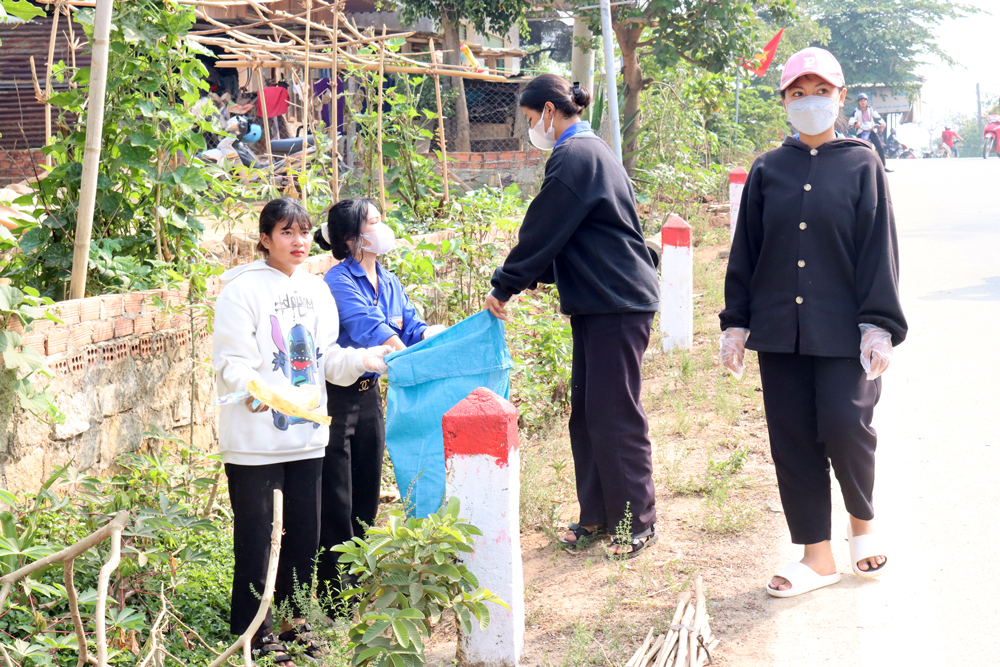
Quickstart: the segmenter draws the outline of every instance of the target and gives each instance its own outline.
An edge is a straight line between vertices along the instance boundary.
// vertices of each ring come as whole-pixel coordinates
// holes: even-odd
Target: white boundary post
[[[693,257],[690,225],[680,217],[672,216],[661,229],[662,247],[661,266],[660,323],[662,344],[664,352],[669,352],[677,348],[690,349],[693,341]]]
[[[742,194],[748,173],[745,169],[738,167],[730,172],[729,198],[730,206],[730,221],[731,241],[734,236],[736,227]]]
[[[482,586],[488,589],[509,605],[511,609],[490,605],[491,623],[484,631],[474,622],[472,634],[461,636],[464,664],[479,667],[517,667],[524,646],[524,600],[523,569],[520,545],[519,504],[519,445],[516,410],[512,404],[485,388],[478,388],[443,415],[442,423],[446,471],[446,495],[457,497],[461,503],[461,514],[484,533],[475,539],[474,552],[463,555],[463,560]]]

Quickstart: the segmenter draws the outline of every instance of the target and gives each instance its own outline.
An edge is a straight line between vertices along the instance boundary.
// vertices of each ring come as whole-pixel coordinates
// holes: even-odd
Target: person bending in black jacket
[[[836,138],[833,127],[845,97],[843,71],[832,53],[812,47],[791,56],[782,73],[781,97],[798,135],[756,159],[743,194],[725,282],[725,308],[721,313],[721,363],[739,378],[743,373],[744,347],[758,351],[765,412],[780,496],[793,543],[804,545],[804,558],[778,572],[766,587],[770,596],[791,597],[840,581],[831,546],[831,495],[829,469],[832,462],[850,516],[847,527],[853,571],[862,578],[882,575],[889,560],[874,527],[873,491],[876,435],[870,424],[881,390],[881,374],[889,367],[893,346],[901,343],[908,332],[898,292],[898,252],[892,205],[885,171],[878,157],[861,140]]]
[[[606,530],[617,534],[610,549],[613,555],[632,558],[655,542],[655,495],[648,425],[640,400],[640,364],[649,341],[652,319],[659,306],[657,275],[642,232],[632,185],[619,159],[579,116],[590,102],[589,90],[547,73],[531,81],[520,95],[520,105],[529,123],[531,141],[538,149],[554,150],[546,165],[543,186],[528,208],[519,233],[519,239],[501,268],[495,270],[486,306],[495,316],[506,320],[505,306],[512,296],[541,282],[557,284],[563,313],[570,316],[573,338],[570,433],[580,510],[580,522],[571,524],[561,541],[569,546]]]

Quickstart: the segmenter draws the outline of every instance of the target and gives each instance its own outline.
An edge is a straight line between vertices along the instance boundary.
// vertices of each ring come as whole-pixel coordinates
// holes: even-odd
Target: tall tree
[[[763,42],[759,42],[760,15],[765,14],[773,22],[785,22],[793,16],[794,0],[651,0],[647,3],[613,8],[612,25],[623,58],[624,102],[622,112],[623,125],[627,123],[623,139],[626,169],[632,174],[638,161],[636,136],[640,129],[640,94],[652,81],[643,77],[640,56],[651,54],[661,66],[672,66],[683,60],[713,72],[720,72],[741,58],[749,58],[760,50]],[[597,10],[588,10],[591,29],[600,33],[600,18]],[[592,6],[592,0],[578,3]]]
[[[525,10],[531,5],[525,0],[400,0],[397,4],[402,20],[410,22],[425,16],[439,21],[443,35],[444,63],[458,65],[461,60],[459,27],[462,20],[470,22],[480,34],[489,33],[501,35],[509,31],[512,26],[523,18]],[[466,152],[470,150],[469,118],[463,79],[456,77],[445,77],[442,83],[457,91],[455,101],[457,126],[454,150]]]
[[[935,28],[943,21],[979,12],[976,7],[947,0],[865,0],[861,2],[846,2],[842,0],[810,0],[804,10],[829,31],[830,36],[826,47],[837,56],[842,65],[848,85],[879,84],[913,91],[920,86],[914,71],[926,57],[937,58],[949,64],[955,63],[937,44]]]

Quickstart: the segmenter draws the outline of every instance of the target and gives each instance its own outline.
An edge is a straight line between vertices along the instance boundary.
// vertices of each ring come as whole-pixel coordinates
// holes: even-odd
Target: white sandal
[[[820,575],[806,565],[800,562],[793,562],[774,575],[786,579],[792,586],[786,590],[778,590],[771,587],[769,582],[766,588],[768,594],[775,597],[784,598],[797,596],[840,582],[841,576],[839,572],[829,575]]]
[[[851,566],[854,573],[859,576],[866,578],[879,577],[885,570],[888,560],[883,543],[878,534],[854,535],[849,521],[847,527],[847,534],[851,559]],[[866,571],[859,569],[857,562],[878,556],[883,556],[887,559],[879,566]]]

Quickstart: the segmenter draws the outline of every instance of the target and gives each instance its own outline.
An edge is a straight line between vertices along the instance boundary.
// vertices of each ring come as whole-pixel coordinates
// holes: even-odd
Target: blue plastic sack
[[[386,357],[389,383],[387,408],[386,445],[394,467],[397,484],[410,516],[422,518],[440,509],[445,494],[445,472],[442,425],[442,416],[476,388],[484,387],[505,398],[509,398],[511,358],[505,341],[503,323],[486,310],[464,320],[435,336]]]

